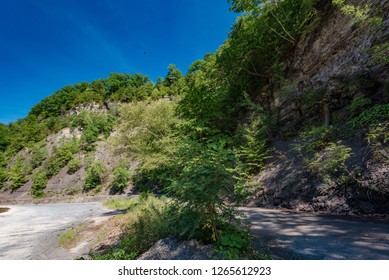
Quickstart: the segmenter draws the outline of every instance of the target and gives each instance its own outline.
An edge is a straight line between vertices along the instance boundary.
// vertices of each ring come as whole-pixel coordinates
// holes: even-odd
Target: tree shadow
[[[358,259],[367,260],[369,259],[378,260],[382,259],[389,260],[389,222],[376,219],[361,219],[353,217],[304,214],[290,211],[271,210],[267,210],[255,208],[242,208],[251,224],[251,230],[257,243],[265,243],[269,246],[269,250],[274,259],[330,259],[349,260]]]

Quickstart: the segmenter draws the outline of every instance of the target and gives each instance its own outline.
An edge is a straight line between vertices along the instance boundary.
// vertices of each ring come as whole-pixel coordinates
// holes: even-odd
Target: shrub
[[[348,110],[350,113],[352,117],[357,115],[361,113],[367,106],[371,104],[372,100],[363,96],[357,96],[352,102],[348,108]]]
[[[25,169],[25,165],[23,159],[20,157],[15,160],[8,173],[8,178],[11,182],[10,188],[13,190],[18,188],[24,185],[27,180],[27,174]]]
[[[102,162],[93,160],[90,160],[87,164],[86,171],[86,175],[84,187],[85,190],[90,190],[95,188],[102,183],[102,176],[105,171],[106,173],[106,168]]]
[[[203,147],[190,142],[182,146],[182,158],[178,164],[182,169],[170,186],[167,187],[168,193],[174,198],[173,207],[178,214],[179,218],[176,223],[178,225],[179,235],[185,238],[195,238],[207,242],[214,242],[219,238],[218,229],[218,224],[222,221],[226,220],[231,221],[235,219],[236,209],[233,204],[236,202],[237,197],[234,192],[234,187],[236,184],[236,179],[234,169],[234,163],[235,159],[233,151],[225,147],[225,142],[222,141],[214,143],[211,142]]]
[[[4,186],[4,182],[6,181],[8,175],[6,171],[6,169],[1,166],[0,167],[0,189]]]
[[[351,148],[345,146],[341,144],[341,140],[336,143],[329,143],[322,151],[315,154],[314,158],[310,161],[309,167],[313,170],[315,170],[321,174],[325,181],[329,182],[335,176],[339,177],[340,176],[347,172],[347,168],[345,162],[351,155]]]
[[[32,186],[31,191],[34,198],[37,198],[43,196],[44,192],[45,187],[46,189],[47,181],[48,181],[47,174],[45,174],[43,170],[36,170],[32,175]]]
[[[73,138],[72,140],[65,140],[62,145],[59,148],[55,147],[52,154],[48,159],[44,166],[45,173],[46,173],[48,178],[50,178],[54,175],[58,173],[62,168],[66,166],[68,162],[72,159],[73,155],[78,152],[80,148],[78,139]]]
[[[269,156],[269,150],[267,146],[266,129],[265,125],[261,121],[258,117],[254,117],[249,125],[244,129],[243,140],[243,144],[236,149],[236,154],[240,161],[242,161],[244,170],[250,174],[255,174],[253,173],[258,172],[264,168],[264,162]]]
[[[32,150],[31,153],[31,158],[30,162],[32,169],[34,169],[40,166],[44,161],[47,157],[48,153],[47,149],[44,145],[42,148],[41,144],[37,144]]]
[[[124,188],[126,187],[128,182],[130,178],[130,173],[127,168],[126,168],[122,166],[119,166],[115,168],[112,173],[111,190],[114,193],[119,193],[123,192]]]
[[[372,126],[367,134],[366,139],[371,145],[372,149],[374,155],[377,160],[382,160],[386,162],[389,162],[389,156],[387,151],[387,147],[389,140],[389,122],[385,122]]]
[[[389,64],[389,43],[385,42],[387,43],[384,43],[378,44],[369,49],[368,51],[371,56],[371,58],[369,62],[370,65],[374,65],[379,64],[385,65]]]
[[[125,236],[116,246],[110,249],[107,253],[100,255],[94,255],[94,259],[114,259],[118,260],[129,259],[135,259],[140,255],[148,250],[156,241],[169,236],[173,233],[168,212],[166,209],[166,201],[163,199],[156,199],[153,195],[149,195],[147,199],[143,200],[139,200],[136,206],[130,208],[125,216],[127,220],[125,228]]]
[[[312,154],[326,147],[329,142],[334,138],[334,128],[331,126],[327,126],[323,125],[318,127],[312,127],[306,130],[300,134],[300,137],[296,144],[294,144],[294,149],[301,153],[304,158],[308,156],[312,156]]]
[[[389,118],[389,104],[385,104],[381,105],[377,105],[369,109],[364,111],[356,117],[350,120],[347,124],[348,127],[353,131],[360,129],[364,129],[365,130],[369,128],[369,126],[379,124],[380,122],[384,122],[388,120]]]
[[[253,249],[252,238],[251,234],[248,231],[236,226],[224,222],[220,236],[220,239],[216,243],[214,247],[214,252],[219,259],[256,259],[260,258],[255,250]]]
[[[81,160],[79,159],[73,159],[69,161],[67,165],[68,167],[68,173],[71,174],[72,174],[78,171],[81,167]]]
[[[94,144],[98,139],[101,134],[108,136],[112,130],[113,127],[116,122],[116,119],[113,115],[87,111],[83,111],[74,118],[71,124],[72,128],[78,127],[82,129],[83,131],[80,142],[81,142],[81,147],[83,150],[90,151],[94,150]]]

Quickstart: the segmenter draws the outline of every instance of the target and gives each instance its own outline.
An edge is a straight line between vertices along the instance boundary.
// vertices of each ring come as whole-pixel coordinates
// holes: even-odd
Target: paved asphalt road
[[[33,259],[50,259],[53,251],[57,249],[56,244],[49,243],[56,243],[52,239],[60,230],[88,219],[96,218],[110,215],[111,212],[105,208],[99,203],[71,203],[67,204],[53,204],[0,206],[0,208],[5,207],[11,208],[6,212],[0,213],[0,259],[14,260]],[[59,251],[55,253],[54,258],[62,258]],[[49,248],[52,244],[56,248]]]
[[[274,259],[380,259],[389,260],[389,225],[388,221],[342,217],[325,216],[276,210],[271,210],[256,208],[242,208],[252,223],[252,231],[258,243],[263,243],[269,250]],[[0,259],[59,259],[66,258],[65,252],[61,253],[55,246],[58,239],[54,238],[60,230],[89,219],[110,216],[115,214],[98,203],[72,203],[65,204],[25,205],[1,206],[11,208],[6,212],[0,213]]]
[[[267,246],[274,259],[324,259],[353,260],[357,259],[366,260],[389,260],[389,221],[364,218],[329,216],[293,212],[289,211],[272,210],[256,208],[241,208],[248,217],[252,224],[251,228],[254,236],[259,243],[262,242]]]

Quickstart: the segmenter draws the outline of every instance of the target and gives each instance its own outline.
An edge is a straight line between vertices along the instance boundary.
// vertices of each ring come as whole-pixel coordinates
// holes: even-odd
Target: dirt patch
[[[10,208],[0,208],[0,214],[3,213],[7,212],[9,209]]]

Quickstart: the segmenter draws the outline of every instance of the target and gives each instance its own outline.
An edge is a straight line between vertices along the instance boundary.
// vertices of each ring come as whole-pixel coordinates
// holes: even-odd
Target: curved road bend
[[[287,211],[245,207],[240,209],[247,215],[247,219],[252,223],[251,229],[255,239],[260,243],[262,242],[265,246],[269,246],[268,250],[274,259],[324,259],[353,260],[357,259],[368,260],[389,260],[389,222],[384,220],[338,216],[328,216]]]

